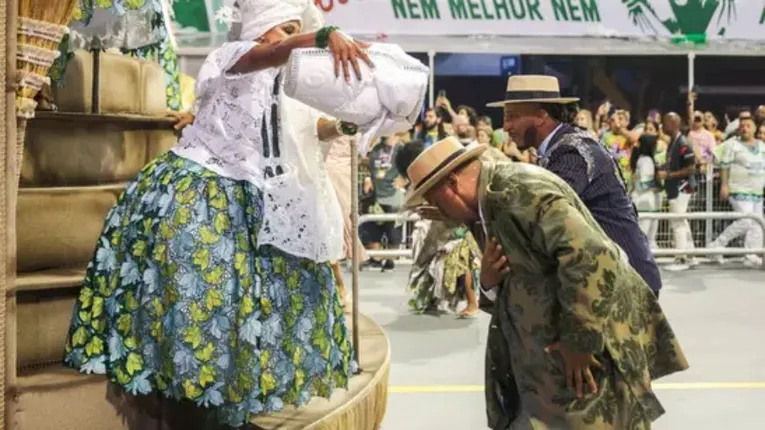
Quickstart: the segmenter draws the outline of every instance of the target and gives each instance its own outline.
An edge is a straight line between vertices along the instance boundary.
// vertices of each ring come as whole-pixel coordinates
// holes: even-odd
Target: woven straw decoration
[[[33,117],[37,104],[34,99],[44,85],[50,83],[48,75],[51,66],[59,55],[58,47],[63,37],[68,30],[68,26],[72,19],[77,0],[20,0],[18,4],[17,44],[16,113],[18,120],[17,148],[18,154],[16,175],[20,175],[24,144],[26,121]]]

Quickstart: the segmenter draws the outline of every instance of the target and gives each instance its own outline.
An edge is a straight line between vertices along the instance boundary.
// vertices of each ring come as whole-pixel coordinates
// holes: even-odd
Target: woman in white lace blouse
[[[76,305],[66,348],[66,364],[88,373],[107,374],[113,382],[132,394],[160,393],[173,399],[194,401],[198,406],[209,407],[218,422],[240,427],[254,415],[278,411],[286,405],[302,406],[314,395],[329,397],[334,387],[345,387],[354,369],[353,354],[329,262],[342,256],[342,219],[317,143],[355,132],[354,126],[320,118],[317,112],[281,94],[282,67],[293,49],[312,46],[327,47],[335,58],[338,74],[348,80],[358,73],[358,61],[368,61],[363,45],[329,27],[310,34],[299,34],[305,16],[315,13],[310,0],[239,0],[241,41],[227,43],[208,56],[197,82],[198,109],[194,123],[184,129],[180,144],[145,167],[110,211]]]

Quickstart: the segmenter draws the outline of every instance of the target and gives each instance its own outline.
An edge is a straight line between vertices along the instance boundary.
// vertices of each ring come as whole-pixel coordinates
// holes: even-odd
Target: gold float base
[[[185,407],[170,401],[153,397],[134,398],[116,392],[102,376],[87,376],[60,366],[39,368],[19,376],[15,395],[10,406],[14,408],[13,429],[18,430],[80,430],[84,429],[115,430],[135,429],[146,430],[187,430],[206,428],[202,409]],[[361,373],[352,379],[348,390],[337,390],[331,399],[314,399],[306,406],[298,410],[289,408],[277,414],[257,418],[252,424],[256,430],[378,430],[386,410],[390,355],[389,342],[380,326],[367,317],[360,315],[359,322],[361,349]]]

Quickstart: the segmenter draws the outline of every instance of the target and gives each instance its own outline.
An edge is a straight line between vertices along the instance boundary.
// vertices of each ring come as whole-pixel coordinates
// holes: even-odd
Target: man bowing
[[[572,189],[561,178],[539,167],[528,164],[496,161],[480,156],[486,147],[477,145],[465,147],[456,139],[446,138],[423,151],[407,169],[412,186],[406,207],[415,208],[428,203],[437,207],[447,218],[470,225],[480,223],[487,236],[496,238],[507,260],[511,273],[496,290],[494,317],[487,347],[487,367],[486,388],[489,425],[494,430],[521,429],[647,429],[664,411],[650,387],[652,380],[687,368],[687,362],[655,296],[642,278],[630,265],[624,251],[610,240]]]

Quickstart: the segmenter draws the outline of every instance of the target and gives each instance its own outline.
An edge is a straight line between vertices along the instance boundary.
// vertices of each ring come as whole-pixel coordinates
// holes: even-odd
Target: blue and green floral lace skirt
[[[329,397],[335,387],[346,387],[356,365],[330,265],[289,255],[271,246],[255,246],[263,212],[261,192],[253,185],[216,175],[197,164],[169,152],[147,165],[121,196],[116,206],[110,211],[76,303],[66,346],[65,363],[86,373],[106,374],[111,381],[135,396],[158,392],[172,399],[193,401],[200,406],[209,408],[216,421],[233,426],[242,425],[254,415],[278,411],[285,405],[303,406],[313,396]]]

